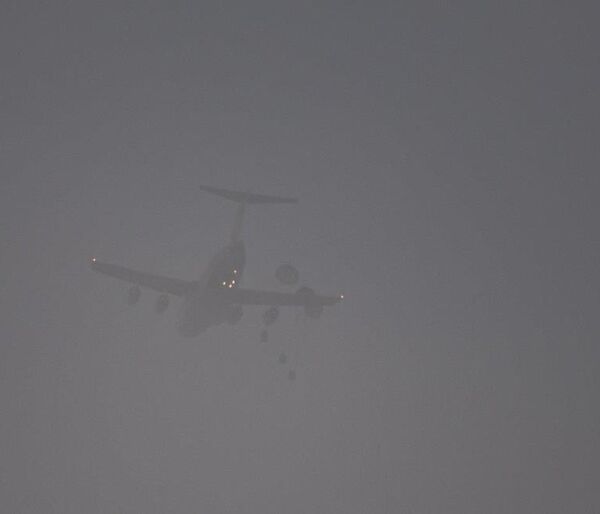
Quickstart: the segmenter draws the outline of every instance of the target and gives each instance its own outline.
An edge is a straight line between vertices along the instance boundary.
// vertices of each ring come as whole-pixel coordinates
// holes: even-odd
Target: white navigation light
[[[223,281],[222,284],[224,286],[226,286],[227,285],[225,281]]]
[[[237,274],[238,270],[237,272],[237,269],[234,269],[233,272],[235,274]]]
[[[97,259],[94,257],[91,258],[92,263],[95,263]]]

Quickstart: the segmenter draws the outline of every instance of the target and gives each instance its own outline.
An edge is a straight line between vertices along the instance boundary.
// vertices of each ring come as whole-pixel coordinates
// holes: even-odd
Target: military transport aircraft
[[[156,312],[164,312],[168,306],[170,295],[183,298],[178,325],[178,331],[182,336],[193,337],[210,327],[225,323],[234,324],[241,320],[243,305],[256,305],[269,306],[263,317],[266,326],[277,319],[279,306],[297,306],[303,308],[306,315],[315,318],[321,316],[324,306],[334,305],[343,299],[343,295],[331,296],[320,295],[308,287],[302,287],[292,293],[259,290],[241,287],[245,265],[245,246],[240,237],[246,205],[265,204],[296,203],[298,199],[241,192],[205,186],[200,186],[201,190],[214,194],[237,203],[237,209],[229,243],[220,250],[211,260],[199,280],[183,280],[153,274],[99,261],[95,257],[91,259],[91,268],[95,271],[133,284],[128,291],[128,300],[130,304],[137,303],[141,293],[140,288],[148,288],[159,293],[156,305]],[[290,268],[289,263],[281,266],[280,271],[285,272]],[[297,279],[297,272],[292,268],[296,275],[291,275],[292,279]],[[266,341],[266,331],[262,336]]]

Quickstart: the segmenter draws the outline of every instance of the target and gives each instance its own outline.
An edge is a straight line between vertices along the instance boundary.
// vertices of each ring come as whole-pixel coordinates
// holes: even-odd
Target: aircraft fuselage
[[[234,319],[234,310],[242,307],[231,304],[223,293],[226,290],[238,287],[242,280],[245,264],[245,247],[242,241],[234,241],[225,246],[212,258],[197,284],[190,292],[185,295],[179,319],[178,330],[182,336],[194,337],[208,328]]]

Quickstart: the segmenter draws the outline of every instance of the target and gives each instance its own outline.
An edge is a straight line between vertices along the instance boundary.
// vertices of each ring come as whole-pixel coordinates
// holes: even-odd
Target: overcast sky
[[[477,513],[600,512],[599,250],[600,120],[597,8],[593,2],[315,2],[7,2],[0,16],[0,336],[0,511],[19,513]],[[155,293],[145,291],[136,307],[126,306],[127,285],[91,272],[89,257],[186,279],[197,279],[213,253],[227,241],[235,210],[229,202],[199,191],[200,184],[301,198],[298,205],[250,208],[243,228],[248,257],[244,286],[283,290],[273,275],[278,264],[291,260],[299,269],[302,282],[324,293],[346,293],[346,300],[308,323],[293,311],[283,311],[266,344],[259,341],[262,308],[247,308],[239,325],[214,328],[192,340],[176,334],[177,300],[162,317],[154,313]],[[282,350],[290,357],[286,366],[277,361]],[[296,369],[297,380],[287,380],[288,369]]]

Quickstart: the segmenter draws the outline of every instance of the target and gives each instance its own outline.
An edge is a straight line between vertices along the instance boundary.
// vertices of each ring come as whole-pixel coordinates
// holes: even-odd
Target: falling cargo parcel
[[[241,287],[245,266],[245,245],[240,237],[245,209],[247,205],[296,203],[298,199],[240,192],[204,186],[199,189],[238,203],[229,243],[214,255],[199,280],[183,280],[135,270],[118,265],[102,262],[94,257],[91,261],[91,267],[95,271],[131,283],[127,300],[131,305],[138,301],[143,287],[160,293],[156,305],[156,312],[163,312],[168,308],[170,296],[181,297],[183,302],[177,330],[182,335],[188,337],[196,336],[210,327],[225,323],[234,324],[241,319],[244,305],[269,306],[262,318],[266,326],[277,320],[279,306],[301,307],[308,317],[317,318],[322,314],[324,307],[333,305],[343,300],[343,295],[330,296],[317,294],[313,289],[304,286],[292,293],[260,290]],[[276,275],[279,281],[287,285],[294,285],[298,280],[298,271],[289,263],[284,263],[278,268]],[[262,337],[266,340],[266,331]]]

